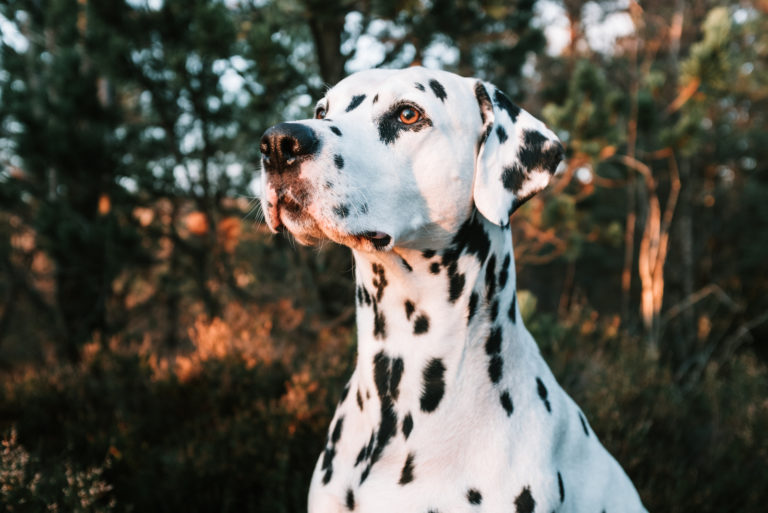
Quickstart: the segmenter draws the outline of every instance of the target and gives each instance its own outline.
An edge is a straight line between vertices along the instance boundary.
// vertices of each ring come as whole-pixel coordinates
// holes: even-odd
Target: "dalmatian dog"
[[[510,216],[524,202],[548,184],[564,155],[556,135],[488,82],[416,67],[402,70],[372,70],[355,73],[331,88],[316,106],[315,119],[277,124],[262,136],[262,204],[267,225],[273,232],[284,228],[305,245],[328,239],[351,248],[355,260],[358,351],[356,367],[343,393],[313,475],[309,493],[309,512],[422,513],[645,512],[637,492],[622,468],[602,446],[581,410],[557,383],[522,321],[517,299]]]

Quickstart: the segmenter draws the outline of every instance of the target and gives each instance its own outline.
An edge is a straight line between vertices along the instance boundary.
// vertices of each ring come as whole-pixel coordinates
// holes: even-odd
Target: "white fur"
[[[321,101],[331,122],[320,120],[301,121],[314,128],[321,142],[319,154],[302,164],[300,175],[310,192],[303,220],[264,206],[270,228],[283,224],[302,242],[328,237],[354,249],[357,284],[376,294],[374,266],[381,266],[388,282],[376,304],[386,318],[386,338],[373,335],[375,310],[364,302],[357,309],[358,357],[345,400],[339,404],[330,427],[328,447],[333,445],[332,475],[324,485],[323,454],[318,461],[309,493],[309,513],[348,512],[347,495],[353,493],[355,511],[375,513],[439,511],[443,513],[515,511],[515,500],[526,486],[531,490],[537,512],[645,512],[631,481],[590,430],[586,436],[579,420],[580,409],[557,384],[515,308],[515,324],[506,315],[515,295],[515,273],[511,237],[504,227],[510,196],[490,170],[516,155],[520,131],[511,132],[505,152],[487,142],[476,154],[483,125],[474,90],[477,80],[421,68],[402,70],[375,70],[354,74],[333,87]],[[495,256],[497,277],[506,254],[511,256],[506,287],[486,299],[485,266],[474,254],[462,253],[455,270],[464,276],[463,292],[454,302],[448,301],[449,277],[445,266],[436,275],[429,270],[473,211],[473,203],[487,217],[476,220],[490,240],[490,254]],[[360,485],[364,464],[355,466],[356,458],[381,423],[380,401],[374,379],[373,357],[382,350],[391,358],[402,358],[404,368],[396,401],[397,431]],[[417,132],[403,132],[393,144],[383,144],[376,129],[379,118],[393,103],[405,100],[418,104],[434,125]],[[491,304],[497,300],[503,329],[503,375],[498,384],[490,382],[485,344],[491,325]],[[444,363],[445,392],[434,412],[422,412],[423,368],[435,357]],[[391,249],[376,251],[353,235],[365,232],[384,232],[392,237]],[[547,185],[551,174],[535,168],[521,190],[524,196]],[[554,134],[523,110],[517,122],[523,127],[539,130],[556,142]],[[413,481],[399,484],[407,455],[414,454]],[[509,390],[515,411],[508,416],[500,405],[499,393]],[[414,316],[428,315],[428,332],[414,335]],[[441,102],[427,84],[434,78],[444,87],[448,98]],[[466,322],[471,291],[480,297],[472,322]],[[272,178],[265,172],[262,184],[268,198],[276,199]],[[551,413],[537,391],[536,377],[546,385]],[[353,96],[363,94],[367,98],[351,112],[344,111]],[[403,435],[403,418],[410,412],[414,426],[408,438]],[[469,488],[481,491],[482,504],[471,504],[467,498]],[[349,204],[351,213],[342,219],[332,211],[338,204]],[[340,440],[331,442],[332,431],[343,417]],[[564,480],[565,498],[561,503],[556,473]],[[341,171],[333,164],[334,155],[341,155],[345,163]],[[415,312],[408,318],[403,304],[412,301]],[[424,249],[437,249],[437,256],[425,259]],[[485,166],[482,179],[475,173],[478,166]],[[344,135],[334,135],[329,127],[336,126]],[[362,411],[357,402],[358,392],[363,399]],[[422,92],[413,85],[418,82],[427,89]]]

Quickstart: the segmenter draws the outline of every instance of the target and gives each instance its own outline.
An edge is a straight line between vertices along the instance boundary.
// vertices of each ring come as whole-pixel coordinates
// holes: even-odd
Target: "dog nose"
[[[260,148],[263,158],[264,166],[266,171],[280,173],[292,167],[304,157],[312,156],[317,150],[319,142],[314,131],[308,126],[298,123],[280,123],[268,129],[261,138]]]

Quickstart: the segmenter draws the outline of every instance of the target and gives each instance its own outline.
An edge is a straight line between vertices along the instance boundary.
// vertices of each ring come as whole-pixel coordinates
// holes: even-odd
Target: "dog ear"
[[[556,135],[540,121],[512,103],[508,97],[493,85],[477,81],[474,88],[481,115],[483,125],[476,153],[473,194],[476,207],[488,220],[501,226],[509,224],[509,216],[522,204],[548,185],[564,156],[564,150]]]

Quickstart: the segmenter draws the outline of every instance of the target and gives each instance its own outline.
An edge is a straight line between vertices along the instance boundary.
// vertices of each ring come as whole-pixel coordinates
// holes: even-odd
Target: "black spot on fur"
[[[515,122],[517,117],[520,112],[520,108],[513,104],[509,98],[500,90],[496,89],[494,93],[494,99],[496,103],[499,107],[507,112],[512,122]]]
[[[409,321],[411,317],[415,310],[415,307],[412,301],[406,299],[405,304],[405,309],[406,317]]]
[[[330,129],[332,132],[338,136],[342,136],[342,133],[339,128],[335,126],[331,126]]]
[[[507,253],[502,264],[499,275],[499,287],[501,291],[505,288],[508,278],[508,272],[511,261],[510,255],[511,254]]]
[[[365,214],[367,214],[369,209],[368,204],[364,202],[360,206],[360,213]]]
[[[351,111],[360,105],[366,97],[367,96],[363,94],[361,95],[357,95],[353,97],[350,103],[346,108],[346,112],[350,112]]]
[[[518,152],[518,157],[520,161],[525,169],[534,169],[536,168],[545,169],[553,175],[557,167],[563,156],[563,149],[559,142],[551,140],[539,131],[531,130],[526,130],[523,134],[523,143]]]
[[[498,316],[499,307],[499,303],[498,299],[494,299],[491,304],[490,311],[490,318],[492,322],[495,322]]]
[[[414,477],[413,475],[414,469],[413,461],[414,461],[414,453],[409,453],[407,457],[403,467],[401,471],[401,476],[399,482],[400,485],[404,485],[412,481]]]
[[[353,511],[355,507],[355,503],[354,494],[352,490],[353,489],[348,489],[346,495],[346,506],[349,511]]]
[[[341,218],[346,218],[349,214],[349,206],[346,204],[341,204],[334,207],[333,206],[333,210],[334,214]]]
[[[482,496],[480,492],[476,489],[469,489],[467,493],[467,499],[470,504],[477,505],[481,504],[482,500]]]
[[[385,289],[388,284],[388,282],[385,275],[385,271],[383,266],[373,262],[372,266],[372,270],[374,275],[372,279],[372,283],[376,291],[376,300],[380,302],[382,298]]]
[[[389,393],[393,400],[397,400],[399,396],[399,386],[402,376],[404,368],[404,363],[402,358],[394,358],[392,361],[392,366],[390,384],[390,388]]]
[[[459,273],[451,275],[449,282],[449,302],[454,303],[459,298],[464,288],[465,284],[465,278],[464,274]]]
[[[441,359],[434,358],[428,362],[423,371],[423,388],[420,400],[420,405],[423,412],[432,412],[437,408],[445,392],[445,384],[444,377],[445,367]]]
[[[468,304],[468,318],[467,322],[470,323],[476,311],[477,306],[479,298],[478,294],[473,291],[470,296]]]
[[[401,263],[406,270],[410,272],[414,271],[412,267],[401,255],[400,258]]]
[[[404,416],[402,427],[402,431],[405,438],[407,439],[412,431],[413,427],[413,419],[410,413],[409,413]]]
[[[563,481],[560,472],[557,472],[558,486],[559,490],[559,494],[561,503],[564,502],[565,494]]]
[[[534,499],[531,494],[529,487],[525,487],[517,497],[515,500],[516,513],[533,513],[536,503]]]
[[[498,383],[502,377],[503,369],[503,359],[497,354],[491,357],[488,369],[489,377],[494,384]]]
[[[474,90],[475,95],[478,105],[480,109],[481,119],[484,126],[486,125],[487,119],[487,112],[492,110],[492,103],[487,91],[483,85],[479,80],[475,85]],[[484,142],[481,139],[480,143]]]
[[[551,407],[550,403],[548,399],[548,393],[547,389],[541,379],[538,376],[536,379],[537,387],[537,391],[539,396],[544,403],[545,407],[546,407],[547,411],[551,413]]]
[[[363,445],[360,450],[356,458],[355,464],[354,465],[355,467],[359,465],[365,459],[367,446]]]
[[[427,249],[421,252],[424,258],[429,259],[435,256],[436,252],[435,250],[431,249]]]
[[[334,187],[334,185],[332,181],[326,181],[324,184],[325,188],[328,189],[333,189]]]
[[[416,82],[415,85],[415,87],[419,90],[423,92],[425,91],[425,87],[420,83]]]
[[[364,406],[362,396],[360,391],[358,388],[356,395],[357,403],[361,412],[364,408]]]
[[[444,102],[447,97],[446,91],[442,84],[436,80],[433,79],[429,81],[429,85],[433,92],[437,98]]]
[[[335,445],[340,439],[343,427],[343,423],[344,417],[340,416],[335,425],[334,429],[332,433],[331,442]]]
[[[414,326],[414,333],[415,335],[426,333],[429,329],[429,318],[425,314],[421,314],[415,319]]]
[[[374,104],[378,102],[378,97],[379,97],[377,93],[373,98],[372,103],[374,103]]]
[[[377,302],[375,301],[373,302],[374,322],[374,327],[373,332],[374,338],[381,339],[386,338],[386,320],[383,312],[379,311]]]
[[[584,432],[587,437],[589,436],[589,433],[587,425],[585,420],[581,412],[579,410],[578,414],[579,418],[580,421]]]
[[[430,266],[430,268],[429,269],[432,274],[439,274],[440,270],[440,264],[436,262],[433,262]]]
[[[487,262],[485,275],[486,293],[486,300],[489,302],[495,293],[496,283],[495,265],[496,263],[496,255],[491,255]]]
[[[525,174],[523,170],[517,162],[514,162],[511,166],[503,168],[502,181],[504,187],[511,192],[516,193],[520,190],[525,180]]]
[[[385,448],[396,433],[398,420],[394,408],[394,401],[399,394],[399,385],[403,371],[403,362],[401,358],[391,358],[382,351],[375,355],[373,360],[374,374],[374,380],[380,400],[381,412],[381,419],[376,433],[372,435],[362,459],[370,458],[368,465],[361,473],[361,485],[369,475],[371,467],[377,462]]]
[[[494,326],[491,330],[485,344],[485,350],[488,355],[498,354],[501,350],[502,336],[502,329],[498,326]]]
[[[500,396],[500,402],[502,406],[509,417],[513,413],[514,409],[512,401],[509,393],[506,389]]]
[[[334,155],[334,162],[335,166],[339,169],[342,169],[344,166],[344,160],[342,156],[340,155]]]
[[[363,301],[362,287],[357,285],[356,290],[356,297],[358,305],[362,305]]]
[[[513,294],[513,298],[508,311],[508,317],[512,324],[516,324],[517,318],[516,298],[516,294],[517,293]]]
[[[496,133],[500,144],[503,144],[508,138],[506,131],[502,125],[498,125],[496,128]]]
[[[453,238],[450,247],[442,254],[442,262],[443,266],[450,267],[453,263],[457,262],[460,255],[465,251],[470,254],[476,255],[480,262],[485,262],[490,249],[490,240],[482,225],[479,214],[473,212],[470,216],[461,226]]]

